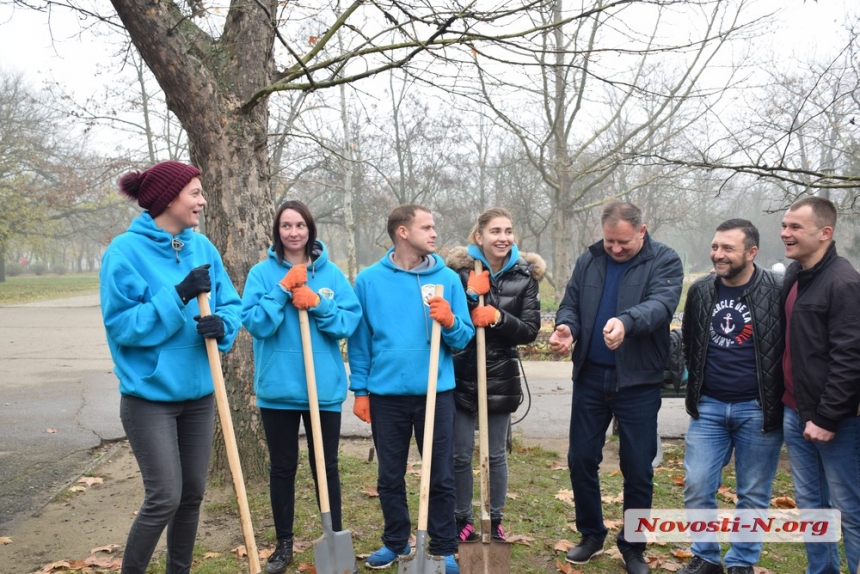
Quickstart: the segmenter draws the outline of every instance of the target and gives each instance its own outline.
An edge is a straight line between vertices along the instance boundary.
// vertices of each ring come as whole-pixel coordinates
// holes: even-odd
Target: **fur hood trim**
[[[446,258],[446,263],[449,268],[457,270],[474,267],[474,258],[469,255],[466,247],[462,246],[458,246],[451,249]],[[538,253],[526,252],[521,251],[520,256],[531,268],[531,275],[535,280],[540,281],[544,278],[546,271],[546,262]]]

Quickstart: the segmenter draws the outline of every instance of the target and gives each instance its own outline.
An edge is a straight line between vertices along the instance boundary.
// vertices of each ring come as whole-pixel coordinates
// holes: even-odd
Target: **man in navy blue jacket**
[[[583,539],[567,553],[567,562],[582,564],[601,553],[607,532],[603,520],[598,472],[606,432],[613,417],[617,420],[620,439],[620,465],[624,478],[624,509],[650,509],[653,495],[653,462],[657,449],[657,416],[661,403],[660,390],[669,351],[669,326],[680,299],[683,279],[683,266],[678,256],[672,249],[651,239],[642,220],[641,210],[630,202],[615,202],[605,205],[601,220],[604,240],[594,244],[578,258],[556,317],[556,328],[549,342],[554,352],[565,353],[573,346],[573,392],[568,459],[576,512],[576,526]],[[616,539],[629,574],[644,574],[650,570],[643,556],[645,544],[626,541],[623,528]]]

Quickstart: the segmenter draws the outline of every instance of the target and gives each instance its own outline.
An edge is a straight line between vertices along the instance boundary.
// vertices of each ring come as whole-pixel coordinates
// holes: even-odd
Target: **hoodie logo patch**
[[[330,300],[334,298],[334,294],[333,290],[327,287],[322,287],[318,292],[318,294],[321,298]]]
[[[431,284],[429,285],[422,285],[421,289],[422,295],[422,299],[425,305],[429,305],[427,302],[435,296],[435,285]]]

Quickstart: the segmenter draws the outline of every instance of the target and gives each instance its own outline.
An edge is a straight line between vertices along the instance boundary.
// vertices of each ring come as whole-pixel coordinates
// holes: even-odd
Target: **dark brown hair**
[[[317,235],[316,225],[312,215],[305,204],[296,200],[288,200],[279,207],[275,215],[272,231],[272,241],[273,249],[277,255],[279,263],[283,263],[284,257],[284,246],[280,237],[280,218],[284,211],[290,209],[296,211],[303,219],[308,229],[308,240],[305,246],[305,256],[310,259],[313,250]]]

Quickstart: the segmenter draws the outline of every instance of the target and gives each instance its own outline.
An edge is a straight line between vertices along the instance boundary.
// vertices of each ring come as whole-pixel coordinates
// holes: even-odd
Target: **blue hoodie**
[[[217,343],[222,353],[229,350],[240,327],[240,299],[225,270],[219,252],[205,236],[187,229],[175,237],[159,227],[145,210],[140,216],[134,219],[126,232],[114,238],[102,257],[100,276],[100,300],[108,344],[119,380],[121,393],[153,401],[173,402],[199,399],[214,392],[204,338],[197,333],[197,322],[192,318],[200,313],[196,299],[183,304],[175,288],[194,267],[209,263],[212,286],[210,297],[211,312],[223,318],[225,334]]]
[[[348,342],[348,355],[350,367],[350,389],[358,396],[370,394],[402,396],[426,396],[429,371],[430,345],[432,320],[426,300],[433,297],[433,286],[438,284],[444,285],[444,297],[450,304],[456,320],[450,329],[442,329],[437,388],[439,392],[451,390],[455,385],[451,348],[460,349],[467,345],[475,333],[461,281],[457,273],[447,267],[439,256],[432,254],[426,259],[428,264],[408,271],[400,268],[391,261],[393,247],[380,261],[360,272],[356,279],[355,290],[363,310],[362,320]]]
[[[278,284],[292,266],[288,261],[279,262],[276,252],[270,246],[267,259],[254,266],[250,271],[243,291],[241,316],[243,325],[254,338],[255,375],[254,382],[258,407],[276,409],[309,410],[309,403],[298,312],[291,302],[291,294]],[[314,368],[320,409],[339,412],[346,397],[347,378],[339,342],[353,333],[361,318],[361,308],[351,285],[337,266],[329,261],[326,247],[319,239],[315,245],[312,263],[308,265],[308,286],[320,295],[320,305],[308,310],[314,361]]]

